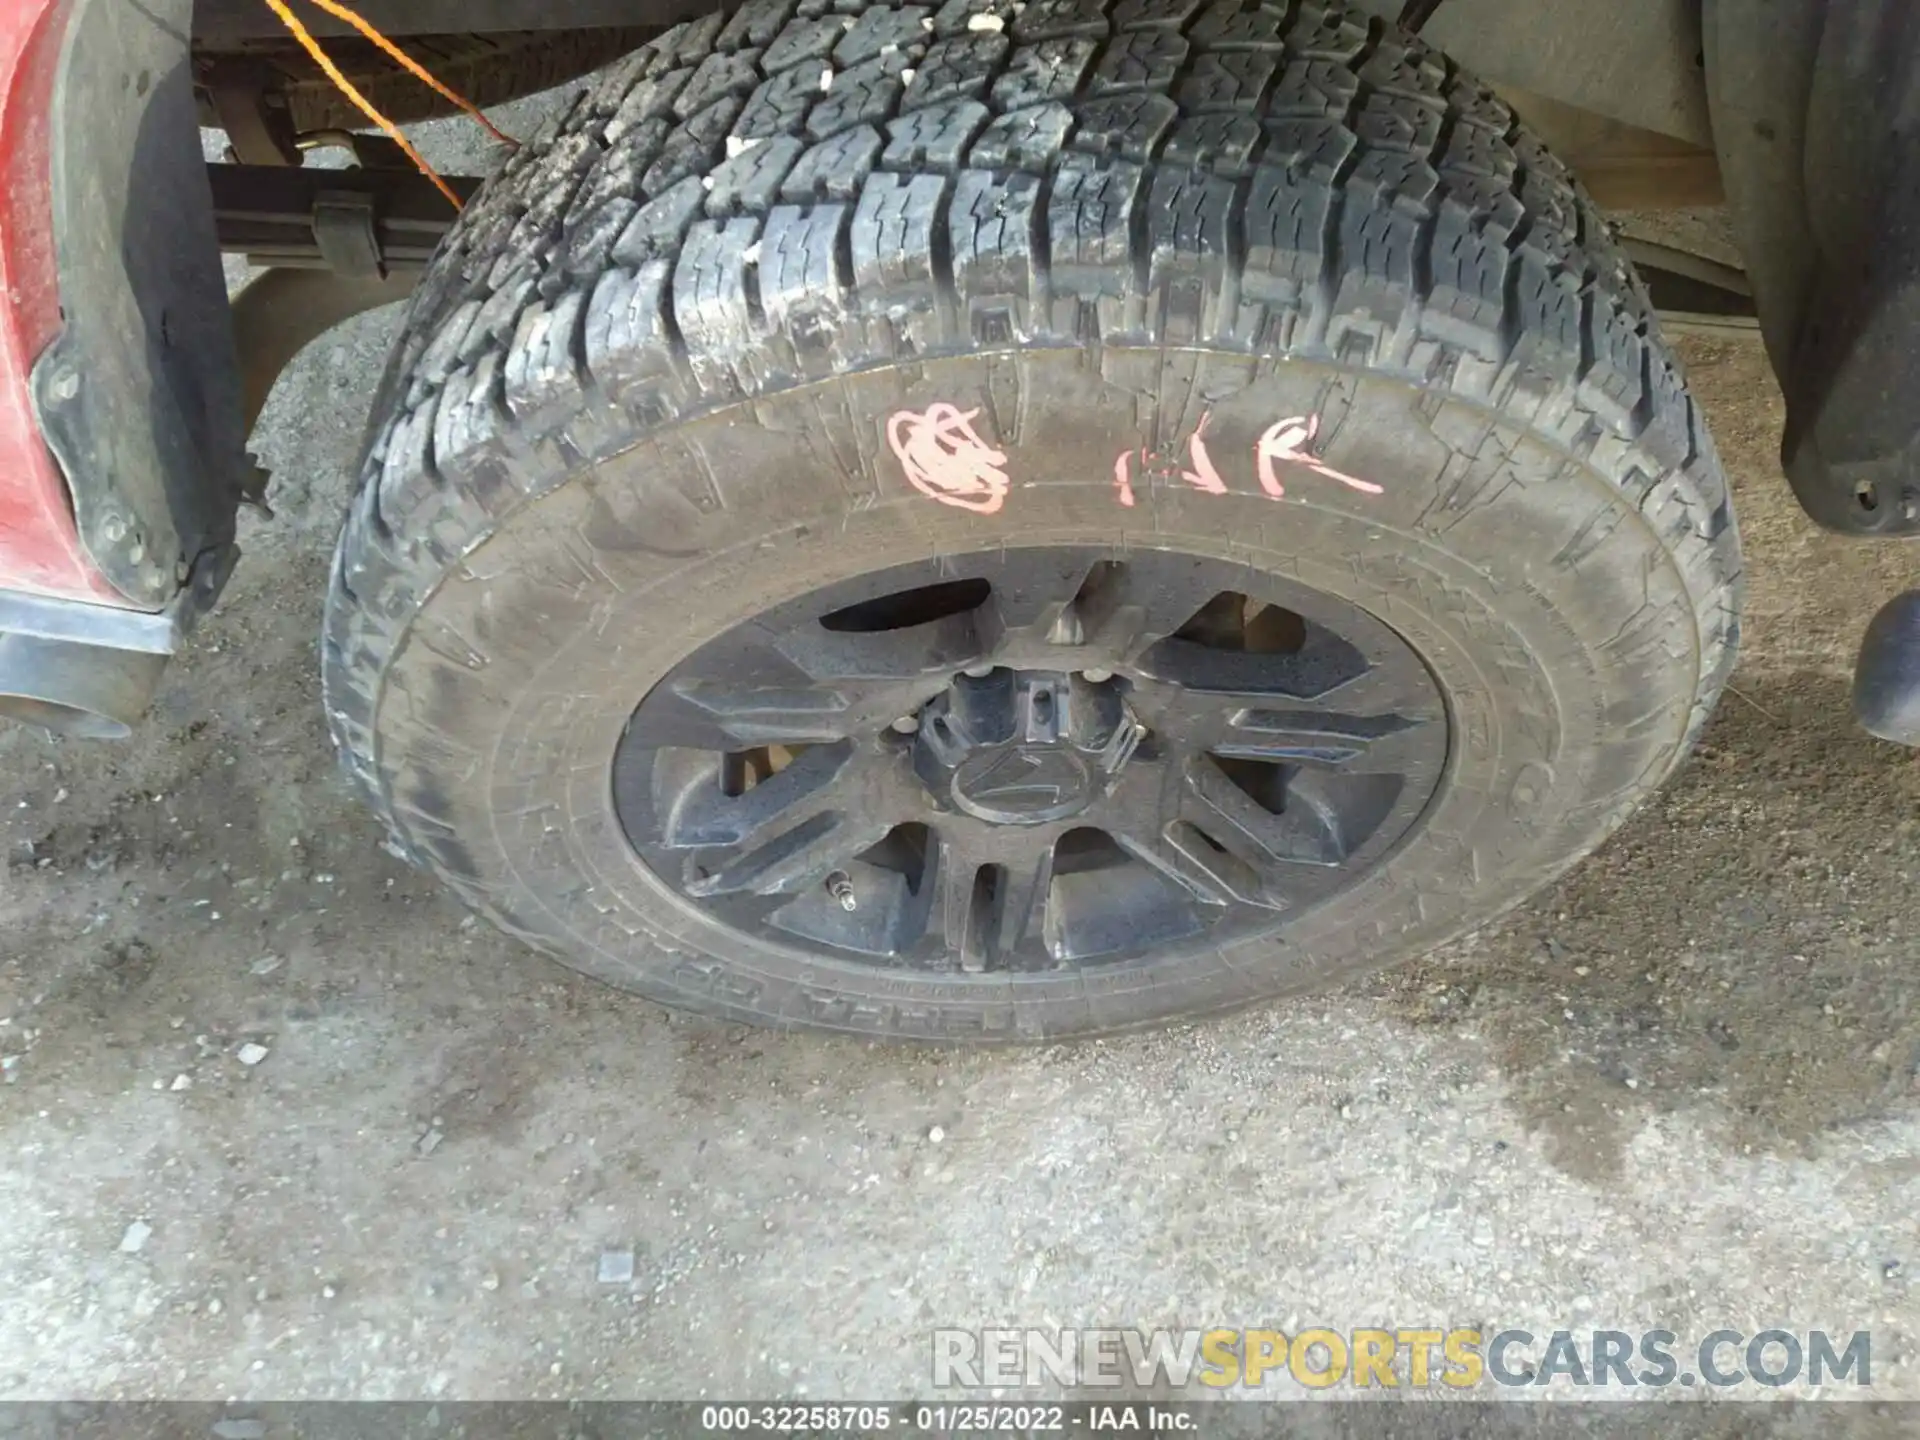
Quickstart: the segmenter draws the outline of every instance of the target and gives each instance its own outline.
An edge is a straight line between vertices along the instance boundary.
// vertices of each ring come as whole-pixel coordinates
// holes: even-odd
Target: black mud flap
[[[1710,107],[1723,176],[1751,276],[1764,336],[1788,406],[1782,465],[1802,506],[1821,525],[1853,535],[1902,535],[1920,532],[1920,7],[1905,0],[1705,0],[1704,31]]]
[[[71,490],[80,536],[96,564],[132,606],[158,611],[201,578],[230,569],[235,516],[247,472],[240,386],[229,309],[194,101],[189,54],[193,0],[71,0],[51,114],[51,188],[63,330],[33,368],[33,390],[43,430]]]

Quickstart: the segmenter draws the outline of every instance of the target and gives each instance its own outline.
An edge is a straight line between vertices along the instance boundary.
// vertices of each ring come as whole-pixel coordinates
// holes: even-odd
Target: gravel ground
[[[376,314],[319,342],[283,381],[259,435],[278,518],[245,520],[241,572],[132,742],[108,747],[0,731],[7,882],[0,900],[0,1397],[868,1396],[925,1393],[935,1325],[1379,1325],[1873,1330],[1874,1395],[1920,1398],[1911,1271],[1920,1261],[1920,1016],[1910,937],[1920,773],[1907,753],[1856,734],[1845,704],[1850,649],[1872,608],[1911,580],[1909,551],[1824,537],[1795,509],[1773,460],[1782,410],[1758,346],[1692,344],[1686,354],[1736,481],[1751,573],[1750,640],[1731,695],[1687,771],[1594,859],[1529,907],[1466,942],[1353,992],[1154,1036],[1023,1053],[932,1053],[718,1027],[673,1016],[523,954],[393,858],[336,773],[320,712],[314,651],[323,582],[360,428],[394,318]],[[598,1280],[602,1255],[632,1251],[631,1281]]]

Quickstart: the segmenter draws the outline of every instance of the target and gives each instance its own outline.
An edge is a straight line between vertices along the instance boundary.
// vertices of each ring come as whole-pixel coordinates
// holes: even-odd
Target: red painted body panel
[[[49,144],[51,101],[66,10],[65,0],[0,0],[0,293],[7,303],[0,310],[0,588],[121,605],[128,603],[99,572],[80,544],[64,479],[41,438],[30,399],[28,379],[33,360],[58,331],[60,316],[51,222]]]

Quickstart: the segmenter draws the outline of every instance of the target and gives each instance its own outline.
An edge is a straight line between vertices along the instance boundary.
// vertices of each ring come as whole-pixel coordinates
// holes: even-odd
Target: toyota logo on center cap
[[[1040,823],[1075,813],[1086,805],[1093,791],[1092,777],[1085,763],[1073,750],[1058,746],[1032,746],[991,750],[974,756],[960,766],[953,778],[953,796],[960,809],[994,823],[1022,824]]]

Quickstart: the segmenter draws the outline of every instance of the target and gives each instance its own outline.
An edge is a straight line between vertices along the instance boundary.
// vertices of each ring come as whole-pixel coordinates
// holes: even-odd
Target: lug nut
[[[919,722],[916,716],[910,715],[904,715],[891,722],[891,728],[894,732],[904,735],[910,735],[916,733],[919,727]]]
[[[988,664],[965,668],[963,673],[969,678],[986,678],[992,674],[994,667]]]
[[[1099,684],[1104,683],[1112,679],[1112,674],[1111,670],[1094,668],[1083,670],[1082,677],[1085,681],[1092,684]]]
[[[827,877],[826,886],[829,893],[845,912],[854,912],[857,908],[857,898],[850,878],[844,871],[835,871]]]

